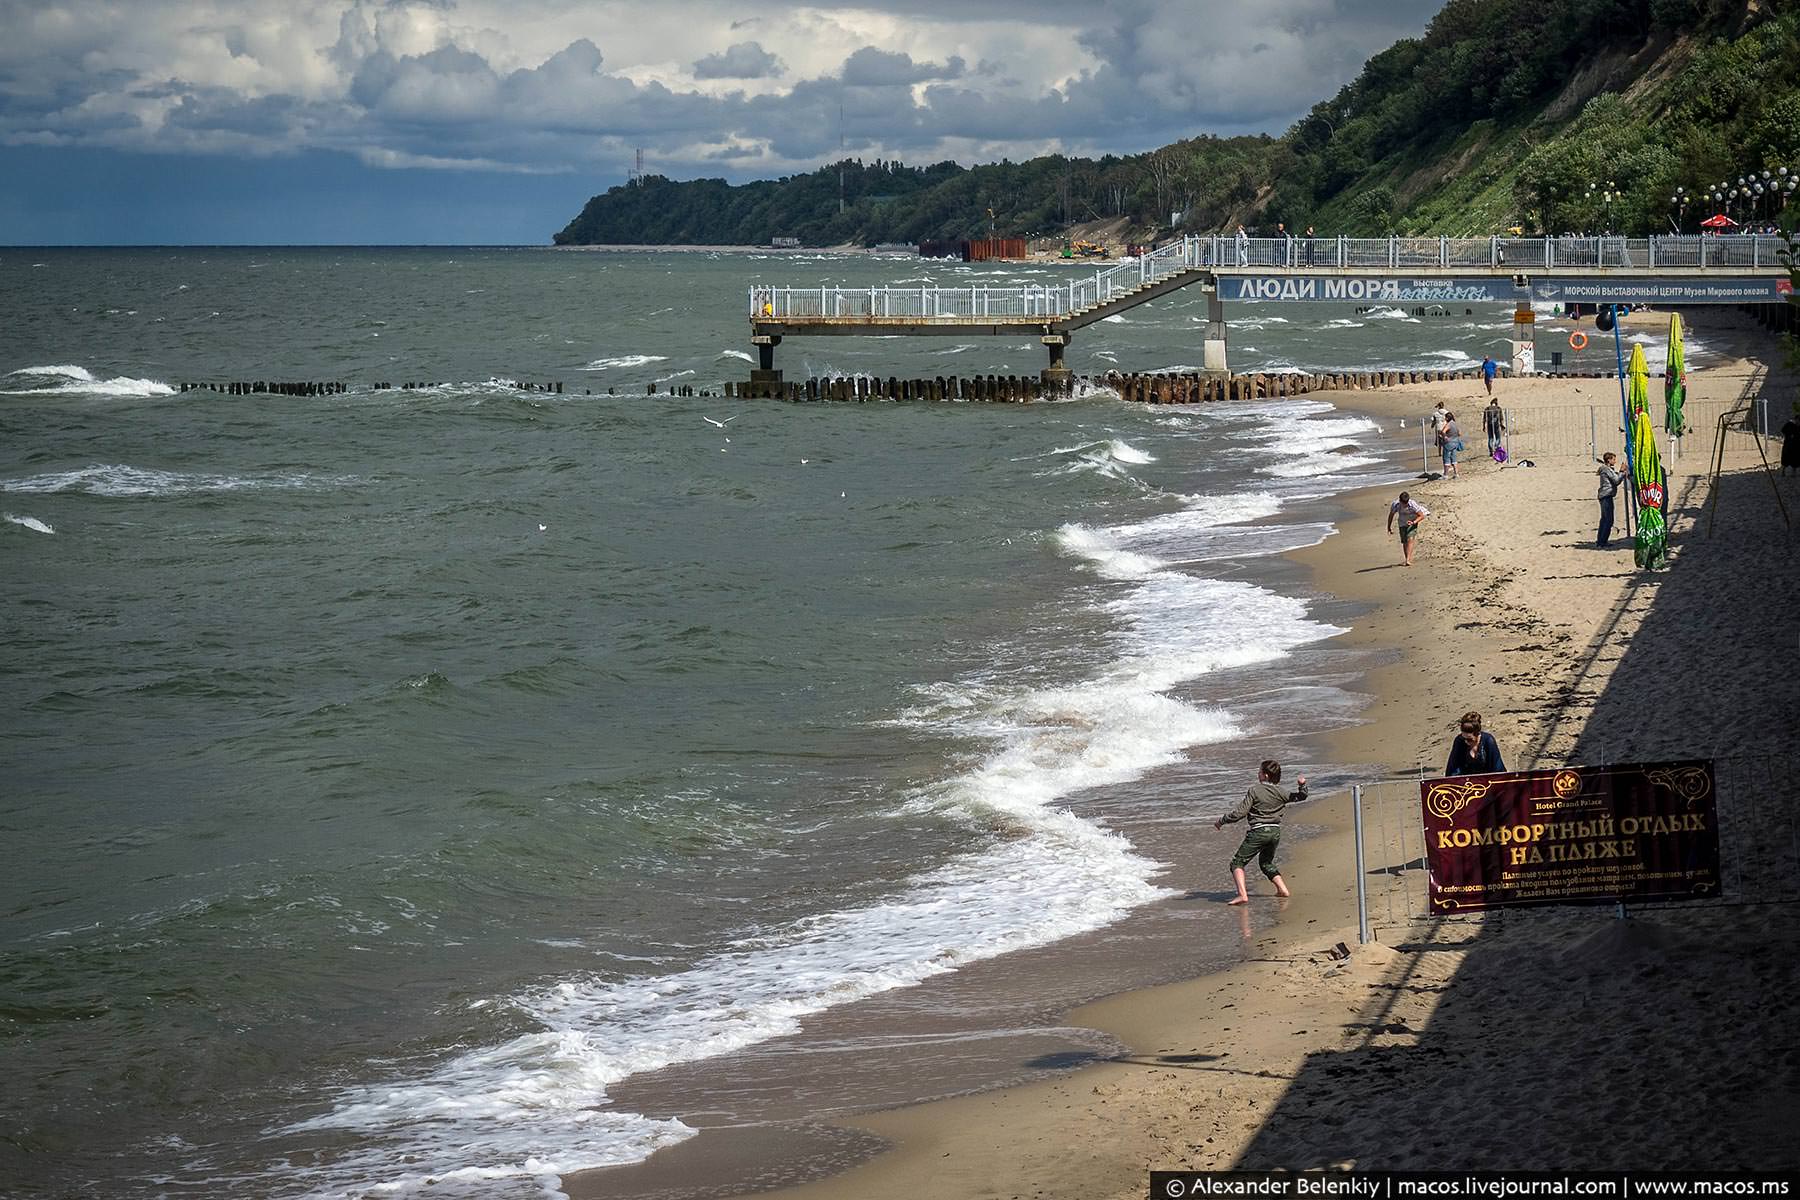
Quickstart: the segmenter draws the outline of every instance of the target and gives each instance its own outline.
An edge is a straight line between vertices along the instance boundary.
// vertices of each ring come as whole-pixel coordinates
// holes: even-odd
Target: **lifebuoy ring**
[[[1569,344],[1572,350],[1579,351],[1585,348],[1588,343],[1588,339],[1585,333],[1578,330],[1571,333],[1569,337]]]

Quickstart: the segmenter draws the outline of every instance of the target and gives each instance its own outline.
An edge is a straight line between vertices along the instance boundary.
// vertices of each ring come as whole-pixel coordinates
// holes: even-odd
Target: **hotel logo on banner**
[[[1677,762],[1589,767],[1429,779],[1420,782],[1427,851],[1429,905],[1435,915],[1517,906],[1711,898],[1720,895],[1719,845],[1713,765],[1709,759]]]

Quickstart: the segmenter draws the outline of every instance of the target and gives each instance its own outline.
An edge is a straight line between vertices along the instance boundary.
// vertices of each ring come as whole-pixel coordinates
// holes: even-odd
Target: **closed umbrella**
[[[1636,344],[1633,349],[1628,370],[1627,406],[1632,424],[1632,469],[1639,505],[1638,526],[1634,543],[1634,558],[1640,568],[1655,569],[1667,560],[1667,535],[1663,510],[1665,495],[1663,470],[1649,414],[1648,371],[1641,344]]]
[[[1687,429],[1683,410],[1686,396],[1686,379],[1681,321],[1678,313],[1671,316],[1665,382],[1665,430],[1671,438],[1682,437]]]

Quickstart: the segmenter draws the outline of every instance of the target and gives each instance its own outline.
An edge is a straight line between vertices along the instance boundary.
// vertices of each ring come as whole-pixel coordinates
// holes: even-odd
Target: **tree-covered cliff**
[[[1221,230],[1234,224],[1316,226],[1323,232],[1484,234],[1505,229],[1661,231],[1708,216],[1707,189],[1767,170],[1778,187],[1780,166],[1800,171],[1800,4],[1793,0],[1450,0],[1421,38],[1404,40],[1371,58],[1359,76],[1279,138],[1199,136],[1142,154],[1093,160],[1053,156],[966,168],[947,162],[924,168],[850,161],[780,180],[730,186],[720,179],[678,182],[656,176],[595,196],[555,239],[560,244],[762,244],[781,236],[816,245],[1053,234],[1071,224],[1123,216],[1144,233]],[[1734,218],[1793,222],[1769,189],[1756,195],[1729,200]]]

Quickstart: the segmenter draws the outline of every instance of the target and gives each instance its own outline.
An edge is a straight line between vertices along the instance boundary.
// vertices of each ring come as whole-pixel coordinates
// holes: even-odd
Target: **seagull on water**
[[[734,420],[741,414],[736,414],[723,420],[716,419],[712,417],[702,414],[703,419],[713,425],[723,428],[729,421]]]

